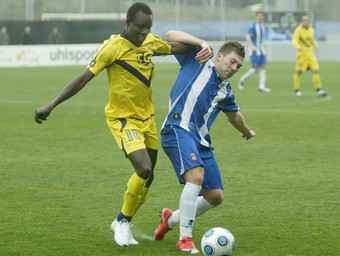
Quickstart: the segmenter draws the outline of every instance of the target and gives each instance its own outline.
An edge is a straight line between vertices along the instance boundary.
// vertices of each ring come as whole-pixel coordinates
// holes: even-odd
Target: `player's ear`
[[[218,52],[216,56],[217,63],[218,62],[220,62],[222,60],[223,56],[224,55],[220,52]]]

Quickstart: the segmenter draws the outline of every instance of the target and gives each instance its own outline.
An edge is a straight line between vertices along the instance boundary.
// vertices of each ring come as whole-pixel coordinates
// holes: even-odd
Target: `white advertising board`
[[[101,44],[66,44],[64,45],[31,45],[33,46],[18,45],[0,46],[0,67],[24,67],[59,66],[87,66],[96,53]],[[270,41],[266,43],[268,61],[285,61],[294,62],[296,53],[296,52],[290,41],[276,42]],[[316,52],[316,55],[319,61],[340,61],[340,42],[319,42],[320,52]],[[154,57],[153,60],[156,63],[178,63],[173,55],[164,57]],[[210,44],[214,50],[215,57],[219,48],[224,42],[211,41]],[[240,42],[246,46],[247,46],[247,42]],[[248,61],[248,53],[246,56],[246,61]]]
[[[0,67],[5,67],[50,66],[60,66],[87,65],[91,60],[96,53],[98,48],[102,45],[98,44],[66,44],[64,45],[27,45],[0,46]]]

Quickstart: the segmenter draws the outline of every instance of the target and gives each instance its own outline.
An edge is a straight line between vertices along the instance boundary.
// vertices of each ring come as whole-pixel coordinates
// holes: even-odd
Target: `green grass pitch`
[[[118,148],[106,125],[103,108],[107,102],[107,78],[104,72],[75,97],[56,108],[45,124],[39,125],[33,121],[34,110],[52,99],[64,86],[67,82],[82,71],[85,67],[56,67],[52,68],[0,68],[0,119],[1,145],[0,168],[0,255],[59,255],[109,255],[182,255],[174,249],[179,232],[177,227],[167,235],[163,241],[152,241],[153,233],[159,222],[158,211],[164,207],[177,208],[182,187],[178,183],[169,160],[160,149],[154,182],[147,201],[134,218],[133,232],[140,245],[121,248],[115,245],[109,226],[122,204],[123,195],[127,180],[132,172],[132,167]],[[340,255],[340,210],[339,206],[340,162],[340,112],[339,63],[321,62],[321,77],[325,88],[331,97],[323,98],[315,96],[310,73],[302,74],[302,98],[296,98],[292,90],[292,79],[294,63],[271,62],[268,66],[268,85],[273,91],[267,95],[257,90],[258,75],[247,81],[244,92],[237,89],[237,78],[247,70],[247,64],[231,80],[235,90],[236,100],[250,127],[257,132],[257,136],[249,141],[244,141],[236,130],[231,127],[223,114],[219,116],[211,131],[215,155],[221,169],[225,187],[225,201],[217,208],[196,219],[194,232],[194,241],[199,248],[201,237],[206,230],[215,226],[224,226],[231,230],[237,241],[235,256],[260,256]],[[156,74],[153,88],[157,122],[159,129],[167,112],[169,90],[178,72],[177,64],[156,64]]]

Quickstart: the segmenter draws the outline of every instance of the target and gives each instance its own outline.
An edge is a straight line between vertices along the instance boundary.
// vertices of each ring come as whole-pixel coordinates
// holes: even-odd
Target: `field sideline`
[[[55,109],[46,123],[39,125],[33,121],[34,110],[52,99],[69,80],[82,71],[85,67],[56,67],[52,68],[0,68],[1,155],[0,160],[0,255],[32,255],[36,256],[61,255],[101,256],[112,255],[186,255],[175,251],[175,244],[179,231],[177,227],[160,242],[152,241],[153,233],[159,222],[158,211],[165,207],[177,209],[179,197],[182,188],[178,183],[169,161],[160,149],[154,182],[148,200],[135,217],[132,230],[141,245],[122,248],[115,245],[109,226],[121,206],[126,182],[132,171],[130,164],[118,148],[106,125],[103,108],[107,102],[107,81],[105,71],[76,96]],[[261,256],[340,255],[340,219],[339,196],[340,172],[340,94],[338,74],[339,63],[321,62],[321,79],[330,97],[322,98],[316,97],[311,82],[311,73],[305,73],[302,78],[302,98],[295,97],[292,90],[293,63],[283,62],[273,62],[268,65],[268,85],[273,91],[267,95],[257,91],[258,76],[254,76],[246,83],[244,92],[237,89],[237,78],[247,70],[247,65],[231,79],[238,104],[250,127],[257,132],[256,138],[245,142],[228,123],[225,116],[221,114],[213,126],[211,131],[215,154],[222,172],[225,188],[225,200],[222,205],[197,219],[194,234],[194,242],[199,246],[201,237],[206,230],[215,226],[224,226],[231,230],[236,239],[237,246],[234,256]],[[167,112],[169,91],[178,71],[178,66],[174,64],[157,64],[153,89],[157,121],[159,129]]]

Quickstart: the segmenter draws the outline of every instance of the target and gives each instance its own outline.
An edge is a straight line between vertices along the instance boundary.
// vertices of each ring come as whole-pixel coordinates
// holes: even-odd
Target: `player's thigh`
[[[198,144],[191,136],[188,132],[183,129],[179,128],[171,128],[161,134],[161,140],[162,148],[169,158],[173,166],[180,183],[184,184],[185,182],[183,175],[186,171],[193,169],[196,167],[203,166],[203,162],[200,156],[197,148]]]
[[[156,150],[158,150],[159,141],[158,140],[158,132],[156,124],[154,117],[152,117],[148,120],[143,122],[142,128],[141,131],[143,132],[144,136],[144,141],[146,148]]]
[[[267,63],[266,59],[266,55],[260,54],[262,55],[259,55],[255,53],[253,53],[250,58],[251,64],[252,67],[256,69],[258,69],[266,65]]]
[[[201,186],[203,182],[204,174],[204,168],[201,166],[197,166],[184,172],[183,176],[186,182],[188,182]]]
[[[199,151],[199,152],[204,164],[204,178],[202,188],[206,190],[212,190],[221,189],[222,191],[223,187],[222,180],[220,170],[216,160],[211,150],[211,149],[202,146]]]
[[[314,71],[318,71],[319,69],[319,64],[314,54],[310,56],[309,65],[310,70]]]
[[[266,66],[267,62],[267,60],[266,55],[262,54],[260,55],[259,66],[263,68]]]
[[[250,57],[251,66],[256,69],[258,69],[260,65],[260,56],[255,53],[253,53]]]
[[[306,55],[298,54],[296,58],[295,71],[303,72],[306,71],[309,65],[309,59]]]
[[[111,120],[107,119],[107,123],[120,149],[122,149],[126,155],[128,155],[133,152],[142,149],[146,149],[145,140],[143,132],[139,124],[134,121],[136,120],[130,119],[119,119]]]

